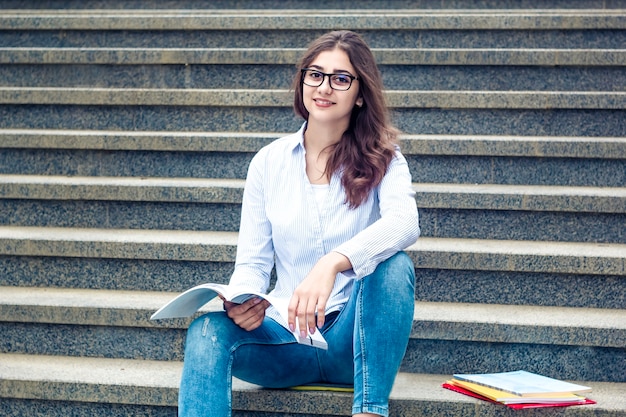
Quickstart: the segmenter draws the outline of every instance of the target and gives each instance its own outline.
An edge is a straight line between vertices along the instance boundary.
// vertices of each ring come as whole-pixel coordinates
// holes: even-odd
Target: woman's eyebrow
[[[341,69],[334,69],[332,73],[346,73],[351,75],[352,74],[350,71]],[[319,70],[323,72],[324,68],[318,65],[310,65],[309,68],[313,68]]]

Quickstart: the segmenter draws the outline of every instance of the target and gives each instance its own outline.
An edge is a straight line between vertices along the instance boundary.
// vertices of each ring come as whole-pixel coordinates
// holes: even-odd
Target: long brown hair
[[[355,70],[359,85],[359,95],[363,101],[363,105],[354,107],[348,128],[334,148],[327,162],[326,171],[330,175],[342,169],[342,185],[346,194],[346,202],[352,208],[356,208],[365,201],[371,190],[380,184],[395,153],[398,131],[391,125],[383,91],[382,79],[371,50],[361,36],[351,31],[332,31],[313,41],[298,64],[298,72],[294,80],[293,88],[295,92],[294,107],[296,114],[307,120],[309,115],[303,103],[303,89],[300,69],[307,68],[320,53],[338,48],[345,52]]]

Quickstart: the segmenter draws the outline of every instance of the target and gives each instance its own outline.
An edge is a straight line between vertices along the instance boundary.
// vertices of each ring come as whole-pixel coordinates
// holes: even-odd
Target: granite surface
[[[202,132],[150,131],[145,132],[137,131],[78,131],[51,129],[47,130],[25,129],[1,129],[0,134],[2,148],[80,149],[107,150],[155,151],[162,152],[168,151],[189,152],[240,152],[255,153],[263,147],[278,138],[282,133],[271,133],[249,132],[248,133],[211,131]],[[603,138],[598,144],[585,146],[596,146],[602,148],[606,146],[624,147],[623,151],[626,158],[626,140]],[[612,149],[605,154],[612,154]],[[543,140],[550,141],[550,137]],[[588,139],[593,143],[595,139]]]
[[[163,178],[119,177],[82,177],[23,175],[0,175],[0,198],[7,200],[98,201],[159,203],[217,204],[237,206],[241,204],[245,180],[241,179]],[[428,183],[414,183],[419,207],[438,208],[520,210],[609,213],[624,213],[626,209],[626,188],[571,187],[524,185],[511,186],[494,184]]]
[[[293,93],[287,90],[219,89],[166,89],[134,88],[88,88],[74,87],[66,88],[44,87],[0,87],[0,104],[9,105],[31,104],[46,105],[50,104],[84,106],[104,105],[109,106],[206,106],[233,107],[288,107],[292,105]],[[426,108],[459,109],[599,109],[626,110],[626,92],[614,92],[508,91],[430,91],[388,90],[385,95],[391,109],[422,109]]]
[[[447,155],[430,156],[410,155],[407,158],[413,181],[417,183],[474,184],[491,184],[529,186],[611,187],[622,188],[626,183],[626,171],[624,167],[624,159],[582,159],[564,158],[502,157]]]
[[[408,351],[402,366],[404,372],[449,374],[455,372],[476,372],[525,367],[532,371],[558,373],[562,378],[592,381],[604,380],[624,382],[623,375],[612,363],[624,360],[623,344],[626,333],[623,310],[604,310],[551,308],[531,306],[500,306],[429,303],[417,303],[413,330]],[[0,331],[3,335],[2,352],[35,355],[54,355],[168,361],[181,361],[187,320],[148,322],[147,318],[165,299],[165,294],[135,294],[110,292],[43,289],[24,290],[5,288],[0,305]],[[219,303],[212,303],[208,310],[217,309]],[[525,364],[529,357],[534,358],[533,365]],[[133,306],[124,307],[132,298]]]
[[[237,232],[239,227],[243,180],[158,179],[90,177],[20,176],[0,176],[0,224],[18,226],[184,230]],[[470,184],[431,184],[417,183],[415,187],[423,237],[538,240],[610,243],[626,243],[626,188],[616,188],[474,185]]]
[[[138,259],[192,261],[233,262],[236,251],[237,234],[231,232],[168,230],[142,230],[138,229],[120,230],[115,229],[63,228],[48,227],[44,228],[28,228],[7,226],[0,228],[1,254],[19,256],[56,256],[125,259]]]
[[[31,129],[0,129],[1,148],[55,149],[110,150],[202,152],[243,152],[256,153],[261,147],[288,133],[228,132],[109,131],[79,131],[52,129],[47,130]],[[414,155],[517,156],[616,159],[626,159],[626,137],[505,136],[449,135],[401,134],[399,139],[402,152],[407,156]]]
[[[288,88],[295,72],[294,65],[264,64],[261,70],[252,64],[231,65],[223,64],[131,64],[6,64],[0,64],[0,79],[4,86],[21,87],[65,87],[203,89],[207,88],[264,89],[275,89]],[[463,64],[453,65],[394,65],[380,65],[385,86],[392,90],[507,91],[566,91],[573,92],[610,91],[623,92],[626,88],[626,71],[623,66],[559,66],[467,65]]]
[[[473,342],[463,343],[458,341],[419,339],[411,339],[400,371],[411,373],[441,374],[466,373],[497,372],[521,369],[543,374],[550,373],[567,379],[580,380],[599,379],[605,381],[626,382],[623,371],[626,355],[623,348],[605,349],[590,347],[580,347],[550,344],[517,344],[496,342],[480,343]]]
[[[623,158],[618,151],[610,158],[602,159],[587,154],[580,157],[520,155],[508,156],[506,150],[488,155],[463,155],[461,150],[447,153],[442,149],[431,152],[427,150],[412,152],[407,149],[406,155],[413,181],[417,183],[472,184],[493,184],[527,186],[613,187],[622,188],[626,183],[626,172]],[[0,151],[0,174],[62,176],[105,176],[183,178],[244,179],[253,152],[199,152],[144,150],[138,152],[122,150],[80,150],[37,147],[29,149],[11,148]],[[605,152],[614,149],[621,151],[620,147],[608,147]],[[621,192],[615,189],[615,197]],[[589,192],[583,191],[583,196]]]
[[[71,257],[0,256],[0,268],[3,285],[30,287],[60,287],[150,291],[181,292],[192,286],[206,282],[228,283],[233,271],[233,262],[190,261],[174,260],[169,261],[144,259],[81,258]]]
[[[478,210],[438,209],[425,209],[420,207],[420,224],[423,237],[449,238],[490,239],[510,239],[540,241],[615,243],[626,244],[626,215],[622,214],[614,215],[607,215],[587,213],[579,213],[529,212],[477,209]]]
[[[16,323],[0,322],[0,333],[3,339],[0,345],[0,350],[4,353],[17,353],[31,355],[60,355],[78,357],[98,357],[128,359],[137,359],[167,361],[182,361],[184,349],[185,329],[164,331],[160,329],[117,327],[113,325],[100,326],[56,324]]]
[[[555,11],[509,10],[505,12],[456,10],[452,11],[438,10],[429,11],[413,10],[396,10],[385,13],[363,10],[336,11],[324,10],[315,12],[294,10],[283,10],[256,12],[241,10],[213,11],[157,10],[127,12],[111,10],[66,10],[61,13],[25,10],[7,10],[0,19],[0,27],[7,30],[54,30],[60,28],[67,30],[174,30],[178,29],[193,30],[236,30],[275,29],[278,25],[281,29],[314,30],[330,30],[341,27],[363,30],[381,29],[388,30],[424,29],[449,30],[469,29],[548,30],[587,29],[626,29],[623,12],[616,10],[608,12],[603,10]]]
[[[91,200],[71,201],[64,200],[41,201],[35,200],[0,200],[0,224],[20,226],[103,228],[126,229],[199,230],[225,231],[232,232],[239,229],[241,205],[216,203],[181,203],[117,201],[95,201]]]
[[[279,27],[271,30],[258,29],[227,31],[203,30],[187,31],[182,29],[161,31],[151,30],[126,30],[110,31],[76,30],[68,31],[61,28],[51,31],[0,31],[0,47],[46,47],[151,48],[180,48],[182,44],[187,48],[304,48],[314,39],[328,31],[324,29],[283,29]],[[535,30],[495,29],[485,30],[472,29],[458,30],[435,30],[411,29],[396,31],[384,30],[358,30],[372,48],[470,48],[541,49],[547,48],[580,49],[622,49],[626,40],[626,31],[605,29]]]
[[[236,152],[232,153],[214,152],[155,152],[148,151],[144,152],[124,151],[119,152],[99,151],[47,150],[27,150],[19,149],[4,150],[0,154],[0,166],[3,174],[68,175],[79,176],[166,177],[190,178],[239,179],[245,178],[250,161],[254,154],[250,152]]]
[[[157,202],[214,203],[241,203],[243,192],[244,182],[240,180],[230,180],[191,178],[170,178],[104,177],[84,177],[36,176],[1,176],[2,182],[0,186],[0,196],[11,199],[15,198],[63,200],[67,199],[74,200],[145,201]]]
[[[503,156],[568,158],[605,159],[626,159],[626,137],[595,137],[503,136],[479,136],[431,135],[402,135],[400,147],[404,155],[454,155],[475,156]],[[28,143],[36,132],[27,132],[21,143]],[[12,131],[4,131],[8,134],[9,141],[15,141]],[[63,141],[64,133],[60,132],[57,140]],[[43,137],[47,136],[48,132],[42,132]]]
[[[416,273],[416,298],[424,301],[470,303],[507,304],[541,306],[557,306],[625,309],[626,305],[626,283],[622,276],[579,274],[569,274],[533,273],[514,271],[503,273],[499,271],[477,271],[473,269],[439,269],[417,268]],[[540,289],[534,291],[528,289]]]
[[[561,325],[544,324],[540,318],[527,325],[486,322],[479,316],[468,315],[473,321],[465,323],[454,317],[449,323],[442,319],[423,320],[418,313],[402,368],[403,372],[420,373],[452,373],[456,371],[482,371],[526,368],[536,372],[542,369],[561,374],[564,378],[593,381],[626,382],[623,373],[614,364],[626,361],[626,354],[622,349],[626,331],[618,327],[625,313],[612,319],[609,313],[602,312],[594,315],[589,309],[588,316],[605,320],[582,327],[577,327],[562,321]],[[143,327],[120,327],[113,321],[104,326],[55,323],[36,323],[49,317],[40,309],[45,314],[36,321],[25,323],[0,322],[0,332],[3,338],[0,346],[2,353],[16,353],[32,355],[52,355],[117,358],[168,361],[182,361],[185,329]],[[80,320],[81,309],[76,309],[64,317],[64,321]],[[453,306],[448,312],[461,314],[465,311]],[[498,314],[497,310],[484,307],[486,314]],[[515,308],[509,308],[506,314],[518,314]]]
[[[188,48],[172,48],[92,47],[5,47],[0,49],[0,64],[62,64],[125,65],[191,65],[195,64],[210,65],[223,65],[234,68],[235,65],[283,65],[293,69],[305,50],[304,48]],[[530,49],[508,48],[414,48],[373,48],[372,52],[385,73],[388,66],[394,65],[473,66],[592,66],[623,66],[626,61],[626,52],[622,49],[554,49],[544,48]],[[261,72],[259,68],[250,67],[252,71]]]
[[[0,228],[0,248],[5,256],[39,256],[130,259],[225,262],[233,262],[236,250],[237,233],[196,231],[134,230],[98,229],[56,228],[30,228],[5,226]],[[498,240],[482,240],[423,237],[406,250],[420,268],[466,269],[469,264],[478,270],[605,275],[623,275],[626,271],[625,244]]]
[[[500,271],[480,270],[471,264],[458,265],[456,269],[438,268],[432,269],[420,264],[418,256],[416,266],[416,296],[419,300],[445,302],[489,303],[626,309],[626,283],[619,275],[521,271],[517,270]],[[164,261],[136,259],[12,256],[0,256],[0,270],[3,274],[2,285],[29,287],[52,287],[181,292],[190,287],[207,281],[209,276],[211,281],[227,283],[232,273],[233,263],[206,262]],[[529,291],[528,288],[540,288],[542,291]]]
[[[1,227],[0,232],[0,241],[3,255],[26,257],[68,257],[181,261],[234,262],[237,233],[192,231],[92,229]],[[623,275],[626,271],[625,244],[496,240],[434,238],[423,237],[406,250],[419,268],[426,268],[462,270],[469,268],[490,271],[566,274]]]
[[[539,319],[529,326],[502,324],[477,323],[481,318],[475,318],[473,323],[446,323],[443,319],[433,323],[420,320],[419,313],[402,367],[403,372],[426,373],[480,372],[522,368],[537,372],[544,368],[561,374],[563,378],[580,380],[625,382],[623,373],[613,365],[626,360],[623,350],[624,329],[607,328],[603,330],[598,323],[586,329],[567,327],[559,331],[558,327],[543,326]],[[167,361],[181,361],[185,329],[163,329],[116,327],[114,322],[105,326],[22,323],[10,323],[2,322],[0,326],[3,335],[2,352],[35,355],[55,355]],[[74,312],[67,320],[74,320],[79,312]],[[462,313],[458,308],[452,308],[450,312]],[[618,319],[614,319],[614,325],[619,325]],[[619,348],[610,348],[615,342]],[[529,364],[529,356],[535,359]]]
[[[301,125],[301,120],[295,118],[290,107],[258,107],[156,106],[90,106],[52,105],[0,105],[0,128],[73,129],[103,130],[176,131],[295,132]],[[621,137],[624,133],[624,110],[594,109],[458,109],[451,103],[449,108],[414,108],[394,109],[393,122],[407,134],[500,135]],[[591,97],[589,105],[598,105],[604,100]]]
[[[496,9],[548,9],[555,8],[576,11],[576,9],[616,9],[623,5],[621,0],[389,0],[382,2],[378,0],[360,0],[356,3],[348,1],[322,0],[312,3],[295,0],[215,0],[208,2],[201,0],[93,0],[88,3],[78,0],[37,0],[33,1],[15,0],[6,0],[2,2],[2,9],[18,9],[22,8],[37,9],[104,9],[108,8],[123,9],[231,9],[235,7],[239,9],[265,9],[332,10],[375,9],[383,10],[392,9]]]
[[[88,358],[51,358],[35,357],[30,360],[20,355],[1,355],[8,366],[1,367],[0,394],[19,391],[19,398],[28,398],[67,401],[66,392],[71,390],[74,402],[91,401],[98,403],[112,402],[133,405],[174,407],[176,403],[177,383],[180,376],[180,364],[175,362],[162,362],[94,359]],[[391,395],[390,407],[393,415],[405,417],[420,415],[491,416],[510,416],[517,415],[514,410],[467,397],[441,388],[441,384],[450,376],[446,374],[427,375],[400,373]],[[295,408],[304,415],[349,415],[351,400],[350,393],[334,393],[310,391],[292,391],[260,389],[256,386],[234,380],[233,409],[254,412],[284,413]],[[620,392],[624,389],[623,384],[594,382],[592,398],[598,401],[596,405],[569,408],[565,412],[561,409],[543,409],[535,415],[548,416],[567,415],[574,416],[599,415],[614,417],[626,415],[626,406]],[[66,374],[68,365],[75,370],[71,375]]]

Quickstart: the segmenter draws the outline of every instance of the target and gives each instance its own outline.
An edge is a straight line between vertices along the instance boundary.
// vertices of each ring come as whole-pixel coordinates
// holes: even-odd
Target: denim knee
[[[405,252],[402,251],[397,253],[379,265],[372,275],[384,280],[378,284],[390,288],[402,288],[406,285],[409,285],[413,290],[415,283],[415,269],[413,261],[411,259]]]
[[[232,330],[228,329],[233,327],[233,322],[222,312],[211,312],[196,318],[190,325],[187,332],[185,347],[185,358],[191,360],[198,357],[215,356],[217,351],[230,352],[232,340]]]

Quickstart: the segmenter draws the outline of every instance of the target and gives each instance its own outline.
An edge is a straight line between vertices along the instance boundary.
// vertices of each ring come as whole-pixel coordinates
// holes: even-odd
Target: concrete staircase
[[[228,281],[234,259],[243,183],[248,162],[259,148],[301,124],[292,114],[289,86],[297,57],[312,38],[333,28],[352,28],[365,36],[378,57],[417,193],[423,236],[408,252],[417,265],[416,312],[410,344],[392,396],[393,416],[509,416],[513,411],[447,391],[439,386],[452,373],[524,369],[591,385],[598,405],[526,412],[535,416],[626,416],[626,2],[585,0],[481,1],[415,1],[308,2],[259,0],[225,1],[8,1],[0,3],[0,126],[0,414],[4,416],[174,416],[187,320],[150,322],[149,315],[178,292],[203,281]],[[350,415],[350,394],[269,390],[236,381],[233,407],[237,416],[297,416]]]

